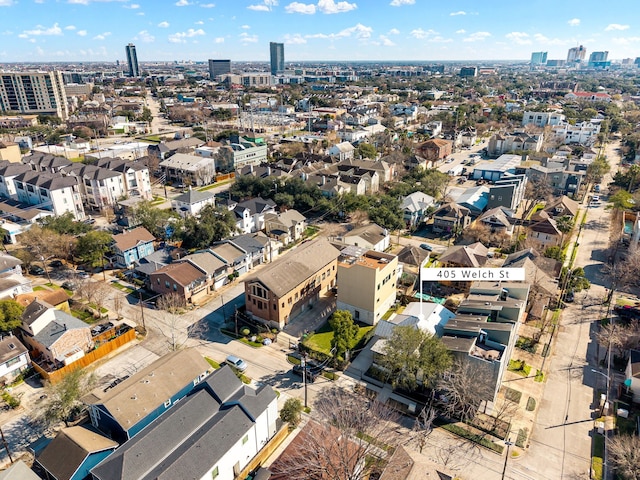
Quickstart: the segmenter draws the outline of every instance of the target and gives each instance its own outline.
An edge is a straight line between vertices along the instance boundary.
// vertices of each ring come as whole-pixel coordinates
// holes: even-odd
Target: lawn
[[[135,292],[133,288],[123,285],[117,281],[113,281],[110,285],[117,289],[127,293],[127,294],[131,294]]]
[[[310,349],[331,356],[331,343],[334,333],[329,326],[327,322],[324,326],[319,329],[318,333],[313,334],[303,341],[303,344]],[[356,345],[374,326],[367,326],[365,327],[360,327],[355,342]]]
[[[593,438],[593,444],[592,467],[592,479],[597,480],[602,480],[603,474],[603,467],[604,445],[604,438],[601,434],[596,434]]]

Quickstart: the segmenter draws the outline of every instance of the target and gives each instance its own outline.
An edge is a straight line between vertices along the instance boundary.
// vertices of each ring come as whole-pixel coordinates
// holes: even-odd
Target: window
[[[171,399],[168,400],[164,402],[164,406],[165,408],[169,408],[171,405]]]
[[[174,283],[173,286],[173,290],[176,291],[177,291],[177,284]]]
[[[165,286],[166,288],[170,288],[170,282],[166,280],[165,282]]]
[[[273,303],[273,310],[276,310],[277,308],[277,304],[275,303]]]
[[[283,301],[282,304],[281,308],[284,308],[285,307],[285,303]]]
[[[242,440],[242,443],[243,445],[247,443],[248,439],[248,435],[245,435]]]
[[[291,305],[292,303],[292,299],[290,296],[288,299],[288,304]]]

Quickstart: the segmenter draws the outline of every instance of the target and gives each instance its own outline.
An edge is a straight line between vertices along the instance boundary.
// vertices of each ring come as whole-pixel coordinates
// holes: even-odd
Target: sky
[[[640,57],[640,21],[637,0],[527,0],[148,0],[0,0],[0,62],[55,62],[125,61],[125,45],[135,43],[139,61],[205,61],[210,58],[237,61],[269,61],[269,42],[285,43],[285,61],[332,61],[529,60],[532,51],[548,51],[548,59],[566,59],[568,48],[582,44],[587,48],[587,57],[593,51],[609,51],[609,60]]]

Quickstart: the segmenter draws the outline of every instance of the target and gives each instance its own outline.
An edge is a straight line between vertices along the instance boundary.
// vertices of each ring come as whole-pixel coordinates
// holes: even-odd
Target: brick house
[[[427,161],[438,162],[443,160],[452,153],[452,142],[447,140],[439,139],[430,139],[417,146],[415,154],[427,160]]]
[[[174,293],[178,294],[188,304],[192,304],[207,294],[208,290],[207,273],[199,269],[190,262],[179,262],[169,264],[161,268],[150,274],[149,279],[149,286],[151,290],[158,294],[162,295]]]

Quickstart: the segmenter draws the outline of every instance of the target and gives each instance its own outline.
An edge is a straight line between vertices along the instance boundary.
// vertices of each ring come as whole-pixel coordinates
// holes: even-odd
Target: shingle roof
[[[15,462],[5,470],[0,473],[0,480],[40,480],[40,477],[32,470],[21,460],[18,460]]]
[[[0,340],[0,365],[1,365],[12,359],[13,359],[27,352],[26,347],[15,337],[11,335],[5,337]]]
[[[0,272],[3,271],[14,268],[19,265],[21,265],[23,262],[17,258],[7,254],[0,253]]]
[[[189,285],[193,282],[205,277],[204,273],[189,262],[177,262],[165,266],[157,270],[151,274],[152,276],[157,275],[164,274],[170,277],[174,281],[184,287]]]
[[[102,435],[90,426],[73,426],[60,431],[38,456],[38,462],[51,474],[58,480],[70,480],[89,454],[114,449],[118,446],[116,442]]]
[[[182,203],[193,204],[215,198],[215,194],[208,191],[204,191],[202,192],[197,190],[189,189],[187,192],[176,197],[174,200]]]
[[[84,322],[61,310],[53,309],[54,319],[51,321],[33,336],[36,340],[47,348],[49,348],[54,344],[69,331],[74,330],[86,330],[89,336],[86,338],[90,340],[90,334],[89,325]]]
[[[339,250],[332,246],[326,238],[319,238],[301,245],[256,273],[245,279],[245,283],[249,282],[258,281],[277,295],[281,296],[290,291],[302,282],[316,273],[324,267],[338,258],[340,254]]]
[[[440,256],[439,261],[442,263],[459,265],[463,267],[472,267],[476,268],[480,267],[486,263],[488,250],[481,243],[477,242],[471,245],[455,246],[451,247]]]
[[[202,252],[197,252],[184,257],[179,261],[184,262],[189,262],[193,264],[201,270],[205,272],[209,275],[213,274],[226,266],[227,265],[209,251],[204,251]]]
[[[376,224],[370,224],[360,227],[356,228],[344,234],[344,238],[353,237],[359,237],[366,241],[372,245],[375,245],[388,236],[388,231],[381,227]]]
[[[144,227],[137,227],[129,231],[119,234],[113,236],[114,244],[120,251],[124,252],[134,247],[140,243],[146,243],[154,241],[155,237]]]

